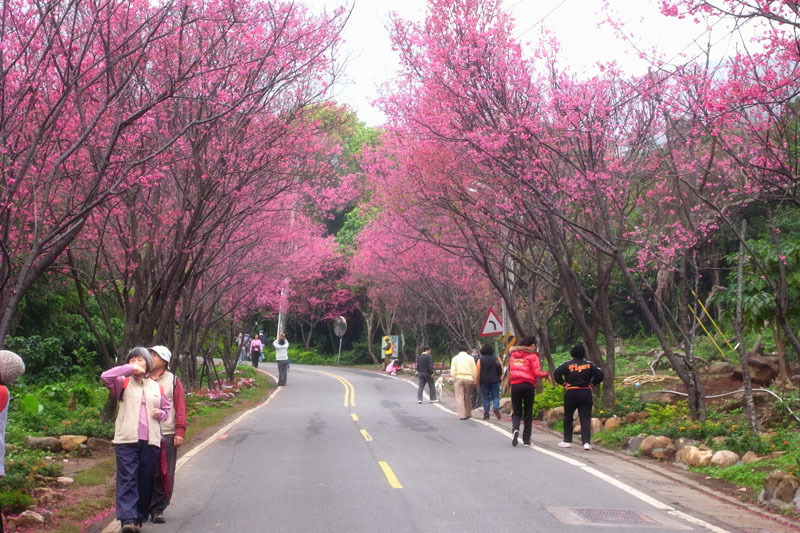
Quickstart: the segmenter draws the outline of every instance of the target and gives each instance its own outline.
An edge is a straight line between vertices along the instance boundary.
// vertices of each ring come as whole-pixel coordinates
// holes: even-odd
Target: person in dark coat
[[[500,410],[499,399],[499,392],[500,382],[502,378],[503,370],[502,361],[494,354],[494,349],[491,345],[485,344],[481,346],[479,359],[477,363],[478,380],[480,385],[484,414],[483,419],[490,419],[490,403],[492,403],[497,420],[502,418]]]
[[[424,388],[427,383],[429,390],[429,395],[431,403],[436,403],[440,400],[437,397],[433,377],[434,370],[430,347],[426,347],[417,359],[417,370],[419,383],[418,394],[418,404],[422,403]]]
[[[573,432],[573,417],[577,408],[580,422],[582,443],[585,450],[591,450],[591,415],[593,403],[593,388],[600,384],[604,378],[602,370],[593,363],[585,360],[585,347],[581,344],[572,347],[570,353],[572,359],[559,366],[554,373],[554,380],[565,387],[564,396],[564,439],[558,446],[565,448],[571,447]]]

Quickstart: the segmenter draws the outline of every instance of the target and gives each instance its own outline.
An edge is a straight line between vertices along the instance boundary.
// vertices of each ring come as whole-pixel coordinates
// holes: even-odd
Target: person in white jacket
[[[277,386],[285,386],[287,381],[287,377],[289,365],[289,361],[288,352],[289,344],[285,337],[285,333],[281,332],[278,337],[272,344],[276,351],[276,359],[279,375]]]

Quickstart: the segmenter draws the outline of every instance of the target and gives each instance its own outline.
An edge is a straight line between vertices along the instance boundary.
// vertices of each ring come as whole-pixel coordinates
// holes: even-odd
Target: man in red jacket
[[[512,446],[518,445],[520,419],[524,421],[523,432],[523,445],[530,446],[531,442],[533,404],[534,400],[536,380],[540,378],[548,378],[552,383],[552,379],[547,372],[542,371],[536,349],[536,341],[534,336],[528,336],[521,339],[520,344],[509,349],[509,369],[511,388],[511,398],[513,411],[512,416]]]

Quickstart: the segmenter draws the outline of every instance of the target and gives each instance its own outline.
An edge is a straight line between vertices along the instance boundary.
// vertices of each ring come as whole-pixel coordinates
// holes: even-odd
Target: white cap
[[[150,348],[150,350],[154,351],[158,356],[166,362],[169,363],[171,359],[172,355],[170,350],[165,346],[161,345],[157,345]]]

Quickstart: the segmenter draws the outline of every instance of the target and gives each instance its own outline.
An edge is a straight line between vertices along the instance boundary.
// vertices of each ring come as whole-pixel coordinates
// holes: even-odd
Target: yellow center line
[[[310,372],[313,372],[331,377],[338,380],[345,387],[344,394],[344,407],[355,407],[355,397],[354,386],[346,379],[338,375],[323,371],[317,371],[313,370]]]
[[[367,442],[371,442],[372,441],[372,437],[369,434],[366,429],[361,429],[360,432]]]
[[[392,488],[399,489],[403,487],[399,482],[388,463],[384,461],[379,461],[379,464],[382,470]]]
[[[355,413],[351,413],[351,417],[353,421],[357,421],[359,420],[357,415]]]

